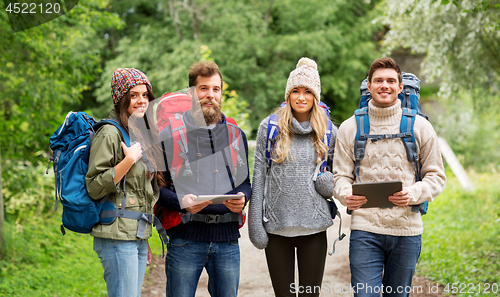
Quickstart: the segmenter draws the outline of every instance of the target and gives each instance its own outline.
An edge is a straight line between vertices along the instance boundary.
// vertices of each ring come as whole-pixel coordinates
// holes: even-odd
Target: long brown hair
[[[137,124],[131,121],[131,116],[128,111],[131,100],[130,89],[119,102],[114,109],[118,116],[118,120],[128,133],[132,134],[138,138],[140,143],[144,144],[150,141],[152,145],[149,150],[144,150],[154,169],[155,173],[155,179],[157,180],[159,187],[165,186],[166,184],[165,180],[161,172],[158,168],[158,165],[164,160],[160,149],[159,148],[159,131],[157,127],[154,123],[154,104],[149,104],[144,116],[144,117],[137,119],[139,121],[143,120],[149,134],[145,137],[137,127]],[[151,103],[155,98],[152,90],[149,85],[145,84],[148,94],[148,101]]]

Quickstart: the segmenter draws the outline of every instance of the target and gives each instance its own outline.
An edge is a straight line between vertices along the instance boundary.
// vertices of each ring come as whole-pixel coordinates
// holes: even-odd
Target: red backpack
[[[185,162],[186,169],[190,170],[189,162],[182,157],[180,153],[184,152],[183,156],[187,159],[186,127],[182,115],[186,111],[190,109],[192,105],[192,98],[185,94],[175,93],[167,93],[161,97],[156,113],[157,121],[157,126],[160,131],[171,125],[172,132],[173,148],[173,157],[170,166],[170,173],[176,175],[171,178],[177,177],[180,169]],[[231,171],[234,172],[236,166],[239,162],[239,157],[238,153],[240,137],[240,131],[234,119],[226,117],[228,136],[230,147],[232,163]],[[155,205],[154,210],[155,215],[159,218],[163,226],[166,230],[181,223],[185,213],[175,211]],[[246,212],[241,210],[239,220],[239,229],[243,226],[246,220]]]
[[[164,129],[165,127],[170,125],[169,118],[173,117],[176,114],[182,114],[187,110],[191,109],[192,103],[192,99],[187,94],[181,93],[166,93],[161,97],[157,107],[156,114],[157,122],[156,124],[159,130],[160,131]]]

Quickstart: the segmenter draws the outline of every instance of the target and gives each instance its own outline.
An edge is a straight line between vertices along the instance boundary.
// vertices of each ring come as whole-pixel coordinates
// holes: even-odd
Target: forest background
[[[282,102],[287,78],[300,57],[307,56],[317,61],[322,85],[322,100],[330,106],[332,119],[338,124],[351,116],[359,101],[359,87],[373,59],[403,51],[423,57],[419,75],[422,80],[422,101],[439,136],[446,139],[473,180],[476,190],[465,192],[452,180],[425,220],[427,236],[420,265],[428,277],[439,280],[479,283],[498,283],[500,255],[500,192],[498,184],[500,165],[500,102],[499,98],[500,66],[500,0],[441,1],[437,0],[189,0],[83,0],[65,15],[42,25],[16,33],[11,30],[5,1],[0,0],[0,158],[0,295],[15,295],[16,289],[25,286],[32,292],[60,292],[63,286],[51,288],[48,280],[67,273],[72,265],[65,261],[79,251],[80,238],[74,243],[61,239],[56,227],[59,214],[53,211],[54,197],[53,173],[45,175],[50,149],[48,143],[50,136],[63,121],[67,111],[84,110],[98,119],[106,117],[111,109],[110,86],[111,73],[118,67],[135,67],[145,72],[151,81],[156,97],[187,87],[187,70],[193,62],[204,59],[214,60],[220,67],[225,83],[224,112],[235,118],[251,139],[255,137],[259,122]],[[89,285],[95,276],[66,296],[87,292],[92,297],[95,289],[102,291],[102,284]],[[51,278],[34,272],[31,280],[23,274],[34,268],[53,270]],[[66,263],[60,272],[54,268],[54,262]]]

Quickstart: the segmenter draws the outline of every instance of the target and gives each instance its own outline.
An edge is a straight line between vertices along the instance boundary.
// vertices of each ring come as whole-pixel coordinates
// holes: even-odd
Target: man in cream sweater
[[[360,161],[359,180],[355,178],[354,171],[355,167],[354,144],[357,126],[354,115],[340,126],[337,137],[333,168],[335,187],[334,196],[352,212],[349,255],[351,274],[351,285],[354,291],[354,296],[398,296],[409,296],[413,274],[421,251],[421,237],[423,226],[421,214],[412,211],[412,205],[417,205],[427,201],[432,202],[445,188],[446,178],[436,134],[432,126],[425,118],[417,116],[415,120],[414,131],[421,168],[422,181],[416,181],[415,176],[414,164],[408,161],[404,144],[401,138],[384,139],[375,142],[367,141],[364,159]],[[381,58],[374,61],[370,67],[367,86],[372,96],[368,108],[370,123],[370,134],[399,134],[402,115],[401,103],[397,96],[403,90],[402,77],[399,65],[392,58]],[[403,180],[403,189],[387,198],[396,206],[389,208],[360,208],[367,202],[366,197],[352,195],[352,184],[359,181],[374,182]]]

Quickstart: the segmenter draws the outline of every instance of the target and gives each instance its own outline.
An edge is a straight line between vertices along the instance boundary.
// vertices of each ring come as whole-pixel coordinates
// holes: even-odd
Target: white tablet
[[[222,204],[223,201],[234,199],[239,199],[245,196],[242,194],[228,194],[226,195],[198,195],[196,199],[193,201],[205,201],[212,200],[212,204]]]

